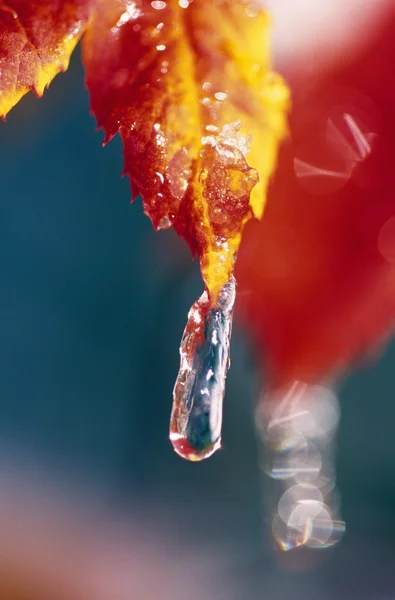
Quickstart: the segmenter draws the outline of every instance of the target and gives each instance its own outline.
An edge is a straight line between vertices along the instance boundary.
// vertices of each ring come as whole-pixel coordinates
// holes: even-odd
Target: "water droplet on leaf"
[[[168,216],[164,216],[160,221],[157,227],[157,229],[162,230],[169,229],[172,225],[172,223],[169,217]]]

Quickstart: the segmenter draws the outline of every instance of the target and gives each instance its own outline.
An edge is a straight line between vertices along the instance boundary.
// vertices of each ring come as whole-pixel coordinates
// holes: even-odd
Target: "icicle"
[[[189,312],[180,347],[180,367],[173,393],[173,406],[170,427],[170,439],[176,452],[186,460],[197,461],[210,457],[221,445],[222,409],[226,376],[229,366],[229,350],[232,326],[233,310],[236,291],[236,281],[232,275],[221,290],[217,302],[213,307],[210,303],[207,291],[193,304]]]

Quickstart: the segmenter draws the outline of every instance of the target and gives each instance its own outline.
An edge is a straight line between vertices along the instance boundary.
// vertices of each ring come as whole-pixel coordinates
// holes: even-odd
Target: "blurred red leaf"
[[[271,190],[264,218],[261,223],[254,222],[248,227],[238,262],[238,278],[240,285],[240,306],[259,347],[272,384],[277,385],[296,379],[313,381],[346,367],[376,346],[392,325],[395,315],[395,170],[393,165],[395,153],[395,77],[393,67],[394,46],[393,23],[351,64],[340,62],[332,72],[315,80],[299,80],[297,72],[288,74],[293,81],[293,113],[291,117],[291,141],[283,146],[275,180]]]

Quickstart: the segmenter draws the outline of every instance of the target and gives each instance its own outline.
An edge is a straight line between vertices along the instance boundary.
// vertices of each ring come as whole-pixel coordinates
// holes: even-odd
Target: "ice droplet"
[[[206,290],[191,307],[180,347],[180,366],[173,393],[173,405],[170,426],[170,437],[174,450],[182,457],[191,461],[200,461],[212,455],[221,445],[222,409],[226,376],[229,365],[229,352],[233,313],[236,291],[236,280],[232,275],[221,289],[216,304],[212,305]]]

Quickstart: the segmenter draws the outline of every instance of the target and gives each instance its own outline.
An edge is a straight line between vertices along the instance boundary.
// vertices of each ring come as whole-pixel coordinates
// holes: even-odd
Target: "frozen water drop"
[[[170,426],[170,439],[176,452],[186,460],[197,461],[210,457],[221,445],[222,407],[225,388],[225,381],[229,363],[229,352],[236,287],[236,281],[232,275],[221,289],[216,303],[212,306],[206,290],[191,307],[180,347],[180,366],[173,393],[173,405]]]
[[[164,216],[159,222],[157,229],[162,230],[168,229],[172,227],[172,223],[171,219],[167,216]]]

